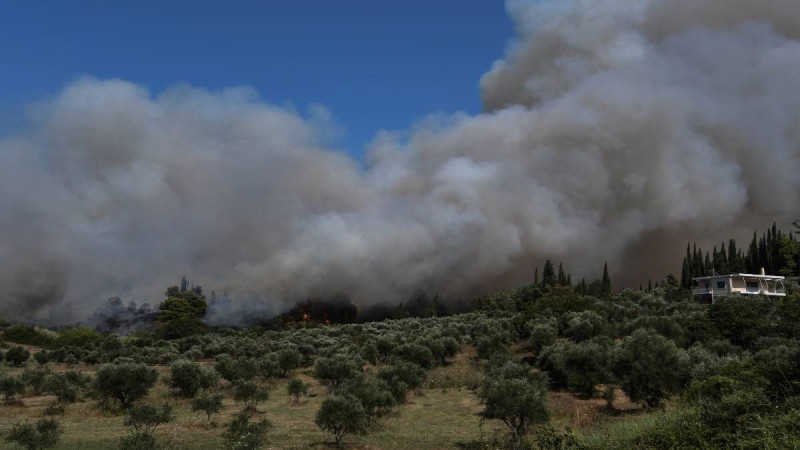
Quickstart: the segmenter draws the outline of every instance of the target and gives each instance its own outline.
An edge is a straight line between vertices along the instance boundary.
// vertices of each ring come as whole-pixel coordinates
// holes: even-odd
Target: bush
[[[122,408],[129,409],[132,403],[146,396],[157,380],[158,376],[156,370],[144,364],[105,364],[98,369],[94,383],[94,389],[102,400],[117,400]]]
[[[46,376],[42,385],[42,390],[56,396],[58,402],[62,404],[76,402],[78,394],[77,389],[76,389],[65,374],[61,373],[53,373]]]
[[[300,365],[303,356],[295,349],[285,349],[278,352],[277,362],[281,372],[281,377],[286,377],[290,371],[297,369]]]
[[[343,437],[347,434],[366,434],[367,428],[369,424],[367,413],[359,400],[355,397],[351,395],[342,395],[334,394],[323,401],[319,410],[316,415],[315,422],[320,429],[327,431],[333,434],[337,446],[341,446]]]
[[[242,411],[232,419],[222,436],[224,440],[223,448],[227,450],[255,450],[263,447],[266,441],[266,433],[273,426],[268,420],[264,419],[257,422],[250,422],[250,413],[247,411]]]
[[[400,359],[409,362],[417,364],[422,367],[427,368],[431,368],[433,361],[433,354],[428,347],[418,344],[413,343],[411,344],[404,344],[399,346],[394,349],[394,355]]]
[[[130,408],[128,416],[124,422],[125,425],[133,428],[136,433],[153,434],[155,430],[159,425],[171,422],[175,419],[172,407],[168,404],[164,404],[160,406],[145,404],[138,404]]]
[[[59,346],[71,346],[87,348],[98,342],[102,339],[102,335],[95,330],[85,327],[75,327],[71,328],[67,328],[60,331],[55,343]]]
[[[252,381],[237,381],[234,385],[234,400],[238,402],[243,402],[246,408],[251,409],[255,409],[258,403],[269,399],[269,393],[266,387],[260,386]]]
[[[212,414],[218,413],[222,408],[223,395],[219,393],[213,393],[206,391],[204,391],[191,400],[191,408],[193,412],[201,411],[207,414],[207,422],[211,423],[211,418]]]
[[[685,351],[678,349],[675,343],[651,330],[639,329],[631,335],[624,338],[612,352],[612,369],[624,390],[633,401],[643,401],[650,407],[658,407],[667,396],[676,392],[682,385],[688,370],[688,357]]]
[[[202,389],[209,389],[215,387],[218,382],[218,376],[214,371],[203,369],[192,361],[183,359],[173,362],[170,366],[170,374],[166,381],[176,395],[185,398],[189,398],[194,397],[196,393]]]
[[[14,403],[16,396],[24,392],[25,384],[20,377],[5,375],[0,380],[0,390],[4,395],[6,403],[10,404]]]
[[[380,417],[384,416],[397,402],[392,394],[390,385],[385,380],[372,377],[368,377],[361,380],[355,381],[344,385],[342,390],[345,395],[352,395],[360,401],[365,411],[369,422],[374,423]]]
[[[33,356],[34,358],[37,362],[38,363],[42,365],[47,364],[49,361],[49,355],[47,351],[42,350],[38,352],[36,352]]]
[[[334,356],[332,357],[323,357],[318,359],[315,364],[314,375],[321,383],[327,386],[333,393],[342,384],[347,380],[356,378],[361,376],[362,370],[361,362],[345,356]]]
[[[7,351],[5,355],[5,360],[15,367],[21,367],[30,358],[31,354],[21,346],[16,346]]]
[[[53,337],[50,336],[39,331],[32,327],[26,326],[18,325],[7,328],[3,331],[3,339],[12,342],[19,344],[28,345],[43,346],[47,347],[52,345],[54,341]]]
[[[215,365],[215,370],[226,380],[232,383],[240,381],[252,380],[259,371],[257,366],[254,360],[247,358],[233,358],[226,354],[218,355]]]
[[[517,362],[509,361],[500,367],[489,370],[486,374],[478,395],[485,409],[479,414],[486,419],[497,419],[501,421],[511,430],[515,447],[518,446],[529,426],[547,421],[548,415],[546,408],[548,385],[547,377],[541,373],[532,373],[528,366]]]
[[[55,447],[58,443],[60,436],[63,432],[63,429],[58,421],[51,419],[40,419],[34,425],[27,422],[13,425],[5,440],[10,443],[14,443],[29,450],[40,450]]]
[[[121,438],[119,448],[121,450],[159,450],[161,446],[153,435],[143,432],[133,432]]]
[[[297,378],[292,378],[287,385],[287,391],[288,395],[292,398],[295,403],[299,402],[300,395],[306,395],[308,387],[303,381]]]

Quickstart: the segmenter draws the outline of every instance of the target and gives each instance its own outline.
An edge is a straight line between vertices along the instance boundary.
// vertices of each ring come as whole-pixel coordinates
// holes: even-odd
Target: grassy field
[[[503,425],[497,421],[482,421],[478,414],[481,408],[473,389],[480,383],[480,372],[474,360],[474,349],[467,347],[446,366],[434,368],[429,372],[424,387],[411,394],[407,402],[394,410],[384,418],[365,436],[347,436],[345,440],[347,448],[376,449],[434,449],[457,448],[457,444],[476,440],[504,432]],[[267,448],[282,449],[328,448],[333,446],[332,436],[314,425],[314,417],[322,401],[328,394],[327,389],[310,376],[309,370],[294,373],[310,386],[308,394],[297,403],[292,402],[286,391],[287,379],[274,380],[270,386],[270,399],[258,405],[259,416],[272,421]],[[160,380],[146,400],[153,403],[168,402],[175,408],[176,421],[159,427],[155,435],[176,449],[221,449],[224,425],[242,407],[233,401],[231,391],[223,384],[225,398],[223,411],[212,418],[212,423],[208,424],[204,413],[191,413],[189,400],[174,398]],[[116,448],[119,439],[129,431],[123,424],[124,413],[103,410],[90,398],[67,406],[63,415],[55,416],[61,421],[65,431],[57,448],[65,450],[87,450]],[[603,399],[584,400],[567,393],[551,393],[549,403],[553,426],[571,426],[579,436],[612,425],[622,419],[602,413]],[[0,405],[0,433],[5,433],[15,423],[47,416],[45,410],[56,401],[52,396],[22,396],[20,405]],[[82,366],[70,367],[91,374],[94,368]],[[156,366],[162,378],[167,372],[166,366]],[[53,370],[67,370],[68,366],[54,365]],[[625,407],[626,399],[620,398],[616,405]],[[10,373],[21,372],[17,368]],[[9,448],[16,448],[3,442]]]

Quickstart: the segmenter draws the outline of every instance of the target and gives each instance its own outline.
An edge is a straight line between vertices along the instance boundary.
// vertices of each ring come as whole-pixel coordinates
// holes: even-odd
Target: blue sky
[[[156,94],[172,84],[185,83],[213,90],[240,85],[253,86],[266,102],[292,105],[303,112],[312,104],[324,104],[348,131],[337,145],[357,157],[378,129],[404,129],[429,113],[463,111],[474,113],[481,111],[478,80],[502,54],[512,36],[512,27],[501,0],[385,0],[187,1],[63,1],[5,0],[0,5],[0,133],[9,133],[21,125],[26,105],[54,95],[66,84],[85,74],[104,79],[115,77],[141,84]]]

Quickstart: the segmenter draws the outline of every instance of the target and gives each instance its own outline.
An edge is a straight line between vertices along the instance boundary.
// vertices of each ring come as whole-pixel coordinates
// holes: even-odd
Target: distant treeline
[[[755,231],[746,252],[739,247],[735,239],[730,239],[727,244],[723,242],[718,249],[716,245],[710,252],[699,247],[695,244],[687,244],[686,254],[683,259],[681,274],[681,287],[690,288],[694,277],[733,273],[759,273],[762,267],[767,274],[790,276],[800,276],[800,242],[795,238],[795,234],[800,234],[800,221],[795,221],[794,225],[797,230],[791,230],[787,232],[778,229],[775,223],[759,236]]]

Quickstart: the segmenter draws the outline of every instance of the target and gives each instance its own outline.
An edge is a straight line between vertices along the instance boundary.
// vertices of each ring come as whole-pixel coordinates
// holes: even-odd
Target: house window
[[[717,289],[724,289],[726,286],[726,282],[724,281],[717,281],[716,285]]]

